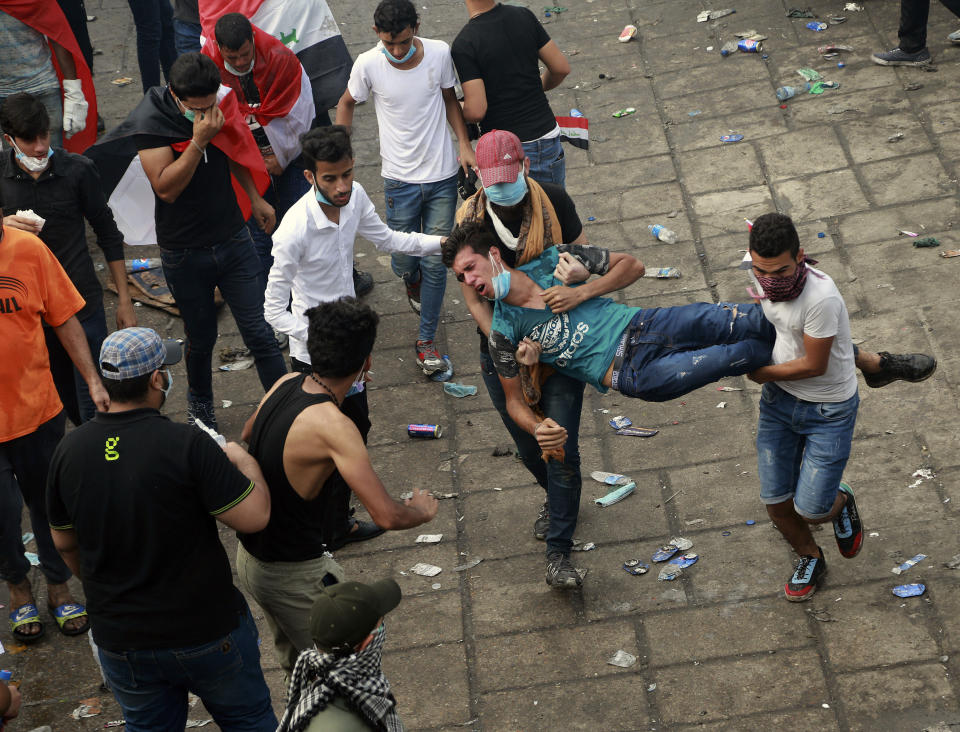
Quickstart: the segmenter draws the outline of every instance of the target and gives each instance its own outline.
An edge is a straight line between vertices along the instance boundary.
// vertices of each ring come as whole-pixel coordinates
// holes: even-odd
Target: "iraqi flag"
[[[88,108],[85,128],[68,138],[64,137],[64,148],[71,152],[82,153],[97,140],[97,108],[96,95],[90,70],[80,50],[74,35],[62,11],[56,2],[38,2],[38,0],[0,0],[0,9],[45,36],[50,41],[54,41],[67,50],[73,59],[77,74]],[[62,85],[63,75],[51,46],[51,58],[59,80]],[[8,48],[7,53],[14,52]]]
[[[560,137],[561,141],[569,143],[578,148],[586,150],[589,148],[588,119],[584,117],[571,116],[559,117],[555,117],[560,128]]]
[[[203,37],[213,39],[216,20],[226,13],[239,12],[246,16],[252,24],[278,39],[297,56],[311,82],[314,105],[318,114],[335,107],[346,87],[352,65],[352,61],[341,33],[326,0],[198,0]]]
[[[308,131],[316,115],[311,83],[297,56],[278,40],[266,32],[254,26],[254,54],[253,81],[260,95],[260,103],[254,106],[247,103],[238,77],[226,70],[223,59],[215,39],[208,37],[201,51],[216,63],[220,71],[222,83],[230,87],[236,96],[241,113],[246,120],[254,119],[264,131],[281,168],[285,168],[300,152],[300,136]]]
[[[136,245],[156,244],[155,217],[155,195],[141,164],[136,145],[136,135],[146,135],[167,138],[174,151],[181,153],[189,146],[193,133],[193,124],[184,117],[168,89],[153,86],[121,125],[111,131],[84,153],[97,165],[108,203],[127,244]],[[248,169],[261,194],[269,184],[269,178],[257,145],[240,112],[235,94],[222,84],[218,91],[218,104],[225,117],[224,126],[210,142],[236,163]],[[232,183],[245,221],[249,218],[251,210],[249,198],[234,177]]]

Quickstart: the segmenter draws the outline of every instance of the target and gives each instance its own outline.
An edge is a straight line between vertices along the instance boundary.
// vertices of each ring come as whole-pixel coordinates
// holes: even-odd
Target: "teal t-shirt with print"
[[[525,336],[542,346],[541,361],[574,378],[592,385],[602,393],[608,390],[601,382],[613,360],[622,335],[638,309],[617,303],[610,298],[591,298],[567,313],[553,314],[549,308],[533,309],[506,304],[503,300],[495,302],[490,341],[491,355],[498,372],[508,378],[517,376],[517,365],[513,356],[516,347]],[[517,268],[544,289],[563,284],[552,275],[559,259],[558,247],[551,247],[538,258]]]

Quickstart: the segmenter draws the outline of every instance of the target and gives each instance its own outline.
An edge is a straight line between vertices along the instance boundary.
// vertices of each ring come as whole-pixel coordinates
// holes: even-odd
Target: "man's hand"
[[[427,521],[432,520],[437,514],[439,503],[437,499],[428,491],[423,491],[415,487],[413,491],[413,496],[404,501],[405,505],[417,509],[427,517]]]
[[[99,377],[94,381],[89,381],[87,384],[90,396],[96,407],[97,411],[102,412],[107,412],[110,405],[110,398]]]
[[[280,165],[275,155],[265,155],[263,158],[267,172],[272,176],[278,177],[283,174],[283,169]]]
[[[251,212],[257,223],[265,233],[271,234],[274,229],[276,222],[276,217],[274,208],[261,197],[258,197],[251,202]]]
[[[553,274],[555,278],[559,279],[563,284],[568,286],[586,281],[590,277],[590,273],[582,263],[568,252],[563,252],[559,254],[559,260]]]
[[[3,720],[11,720],[17,717],[20,711],[22,698],[18,686],[12,683],[8,684],[1,682],[5,685],[9,696],[9,703],[2,717]]]
[[[525,336],[519,345],[515,354],[515,360],[519,363],[528,366],[534,366],[539,360],[542,349],[542,345]]]
[[[198,146],[203,148],[218,134],[224,123],[225,119],[223,114],[219,107],[215,104],[211,109],[201,113],[196,113],[193,124],[193,138]]]
[[[459,159],[460,165],[465,174],[469,175],[470,170],[476,168],[476,157],[474,151],[468,140],[465,144],[460,145]]]
[[[553,286],[543,291],[541,295],[546,305],[550,308],[553,313],[562,313],[573,309],[584,301],[580,293],[581,288],[574,288],[562,286]]]
[[[128,297],[126,300],[118,302],[116,313],[116,321],[117,329],[122,329],[137,326],[137,320],[135,308],[132,301]]]
[[[546,418],[535,427],[534,436],[542,450],[547,450],[562,448],[567,440],[567,430],[550,418]]]
[[[42,227],[41,223],[29,218],[15,215],[3,216],[3,225],[12,228],[14,228],[38,235]]]
[[[88,110],[88,103],[85,99],[80,80],[75,78],[74,79],[64,78],[62,82],[63,94],[63,107],[62,124],[65,138],[69,138],[85,129]]]

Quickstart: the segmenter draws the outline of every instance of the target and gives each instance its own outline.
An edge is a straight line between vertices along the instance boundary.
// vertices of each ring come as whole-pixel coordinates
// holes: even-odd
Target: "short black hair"
[[[120,402],[125,403],[142,401],[147,397],[149,382],[153,372],[128,379],[117,380],[100,376],[111,402]]]
[[[419,21],[419,17],[413,3],[409,0],[381,0],[374,13],[374,25],[379,32],[385,32],[394,37],[408,28],[416,28]]]
[[[450,269],[459,251],[466,247],[472,248],[474,252],[486,256],[492,247],[499,247],[500,242],[489,229],[477,222],[466,222],[455,226],[441,247],[441,255],[443,263]]]
[[[749,250],[764,258],[774,258],[787,251],[795,258],[799,251],[800,246],[798,234],[790,216],[776,212],[772,212],[757,217],[752,226],[749,238]]]
[[[339,378],[349,376],[358,372],[373,349],[379,317],[373,309],[350,296],[336,301],[322,303],[305,311],[308,322],[307,348],[313,372],[320,376]]]
[[[350,133],[346,127],[341,125],[330,125],[312,129],[300,137],[303,155],[310,165],[311,172],[315,172],[317,161],[334,163],[347,158],[353,158]]]
[[[20,92],[7,97],[0,107],[0,128],[5,133],[13,137],[28,141],[32,141],[42,136],[50,131],[50,118],[47,109],[38,98],[28,93]]]
[[[214,31],[216,40],[219,45],[233,51],[237,50],[247,41],[253,41],[253,29],[249,20],[242,13],[235,12],[225,14],[217,20]]]
[[[167,76],[171,89],[181,99],[205,97],[217,92],[221,82],[221,76],[218,68],[211,58],[198,52],[190,52],[181,55],[175,60]]]

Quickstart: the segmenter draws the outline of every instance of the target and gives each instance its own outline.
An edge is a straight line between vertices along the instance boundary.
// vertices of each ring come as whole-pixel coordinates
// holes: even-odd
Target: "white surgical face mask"
[[[240,71],[234,67],[224,59],[224,66],[227,71],[232,74],[238,76],[242,76],[247,74],[252,73],[255,63],[255,55],[251,60],[249,68],[245,71]]]
[[[173,384],[173,380],[172,373],[169,368],[166,368],[161,371],[165,374],[167,380],[166,387],[162,389],[164,396],[165,401],[171,389]]]
[[[53,148],[49,146],[45,157],[36,157],[28,156],[22,152],[10,136],[6,137],[14,149],[16,158],[29,172],[42,172],[48,167],[49,161],[53,154]]]

